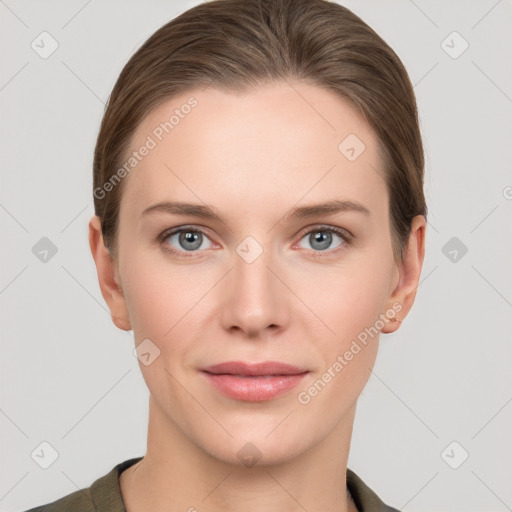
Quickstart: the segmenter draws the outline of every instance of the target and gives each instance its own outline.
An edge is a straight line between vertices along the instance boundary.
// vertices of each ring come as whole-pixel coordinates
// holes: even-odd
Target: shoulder
[[[399,510],[386,505],[372,489],[367,485],[363,481],[356,473],[349,469],[347,469],[347,486],[359,512],[400,512]]]
[[[125,512],[125,508],[122,499],[119,482],[119,477],[120,473],[143,458],[137,457],[122,462],[113,467],[110,472],[94,481],[90,487],[84,488],[60,498],[55,501],[26,510],[25,512]]]
[[[90,488],[86,488],[74,492],[53,502],[33,508],[25,512],[71,512],[69,511],[78,512],[97,512],[91,495]]]

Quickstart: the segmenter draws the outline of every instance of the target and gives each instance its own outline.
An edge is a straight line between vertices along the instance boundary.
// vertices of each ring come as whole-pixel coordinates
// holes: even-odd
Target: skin
[[[376,135],[352,106],[331,92],[313,85],[281,81],[238,95],[210,87],[177,96],[156,108],[139,126],[132,141],[133,150],[140,147],[154,128],[194,95],[199,104],[136,167],[125,179],[120,211],[118,261],[113,261],[102,240],[99,218],[93,216],[89,225],[90,248],[96,264],[101,291],[117,328],[133,331],[136,346],[148,337],[161,353],[150,365],[139,364],[150,394],[147,452],[143,460],[120,475],[120,487],[128,512],[176,510],[225,511],[356,511],[344,484],[356,402],[369,377],[377,354],[379,336],[375,336],[306,406],[297,400],[298,393],[309,388],[348,348],[357,335],[397,304],[403,309],[396,316],[403,321],[413,304],[424,258],[425,218],[414,217],[410,237],[401,261],[395,261],[392,250],[387,191],[382,175]],[[296,389],[265,402],[245,402],[226,397],[211,386],[198,369],[229,360],[257,362],[272,360],[297,365],[311,371]],[[353,210],[288,221],[284,216],[290,209],[334,199],[356,201],[368,208],[369,216]],[[141,215],[148,206],[171,200],[212,206],[223,217],[224,223],[183,214],[156,213]],[[193,225],[207,232],[199,249],[187,251],[176,234],[160,243],[156,237],[170,228]],[[326,250],[312,238],[319,223],[348,230],[354,237],[349,245],[334,232]],[[338,149],[338,144],[351,132],[364,142],[366,150],[352,163]],[[248,264],[235,250],[248,235],[254,238],[264,250],[256,260]],[[261,459],[252,467],[245,466],[236,454],[249,441],[261,452]],[[380,332],[393,333],[401,323],[386,322]],[[165,251],[166,246],[181,252],[183,258]]]

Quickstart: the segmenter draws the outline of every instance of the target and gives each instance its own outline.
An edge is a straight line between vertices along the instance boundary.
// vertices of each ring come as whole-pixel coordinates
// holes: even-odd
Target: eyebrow
[[[312,217],[316,216],[347,212],[351,211],[361,213],[370,217],[371,214],[368,208],[357,202],[351,201],[334,200],[327,202],[298,207],[287,212],[283,217],[286,220]],[[193,216],[205,219],[214,220],[224,223],[222,216],[211,207],[206,205],[169,201],[158,203],[147,208],[142,212],[141,216],[155,213],[180,214]]]

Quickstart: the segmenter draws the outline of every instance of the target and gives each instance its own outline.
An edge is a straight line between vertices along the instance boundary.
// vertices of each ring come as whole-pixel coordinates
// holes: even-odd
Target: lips
[[[226,362],[204,368],[203,371],[216,375],[225,374],[241,376],[255,376],[290,375],[296,375],[307,372],[308,370],[284,363],[271,361],[258,363],[249,363],[233,361]]]
[[[214,388],[230,398],[243,401],[258,402],[270,400],[289,391],[298,385],[303,378],[309,371],[303,368],[279,362],[248,363],[231,361],[207,367],[202,370],[203,374]]]

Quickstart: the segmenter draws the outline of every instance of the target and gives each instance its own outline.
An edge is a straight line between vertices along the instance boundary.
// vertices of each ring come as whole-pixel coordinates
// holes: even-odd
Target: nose
[[[221,295],[221,321],[223,326],[227,331],[243,333],[247,337],[255,338],[268,336],[271,332],[276,332],[285,328],[289,319],[289,302],[291,293],[282,282],[286,280],[278,263],[271,257],[270,250],[264,250],[253,260],[255,248],[249,245],[249,252],[243,252],[243,245],[233,258],[233,268],[225,278]],[[252,257],[247,257],[252,250]]]

